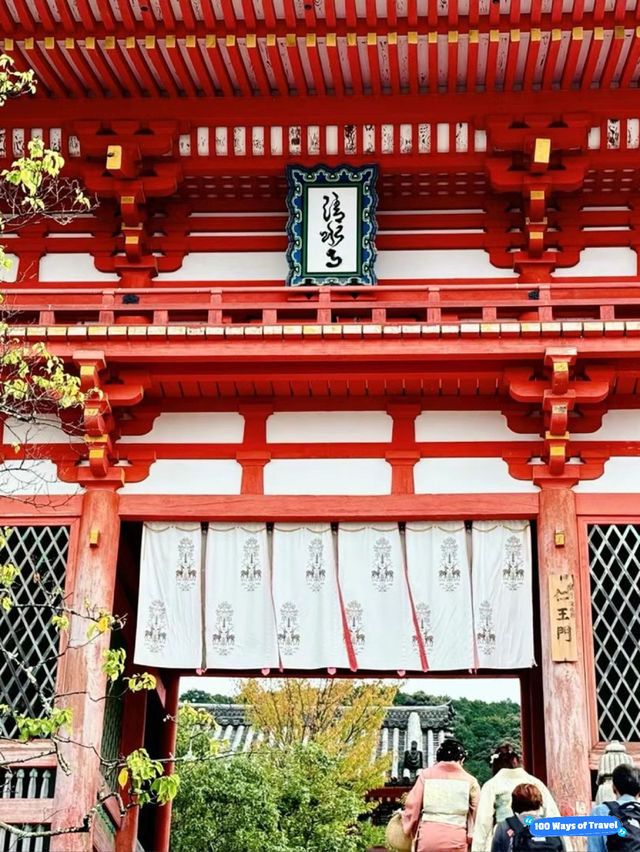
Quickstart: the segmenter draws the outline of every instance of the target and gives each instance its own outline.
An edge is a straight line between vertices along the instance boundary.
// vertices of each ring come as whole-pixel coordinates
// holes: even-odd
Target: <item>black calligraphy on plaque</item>
[[[342,264],[343,258],[337,253],[337,247],[345,240],[343,222],[345,218],[345,214],[341,207],[338,193],[333,191],[329,194],[323,196],[323,202],[322,213],[323,219],[326,224],[326,230],[320,231],[320,236],[323,243],[328,243],[326,267],[330,268],[337,268]]]
[[[548,579],[549,583],[549,608],[551,623],[551,644],[552,660],[557,662],[568,661],[575,661],[578,657],[574,577],[570,574],[563,575],[557,574],[551,574]]]

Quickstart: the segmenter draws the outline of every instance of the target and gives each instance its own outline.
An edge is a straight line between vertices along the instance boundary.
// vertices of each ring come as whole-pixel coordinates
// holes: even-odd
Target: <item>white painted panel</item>
[[[0,282],[5,283],[12,283],[16,281],[19,268],[19,263],[18,258],[16,255],[9,253],[5,253],[5,258],[11,262],[11,265],[8,269],[4,267],[0,267]]]
[[[602,428],[592,433],[572,433],[572,440],[593,441],[609,440],[614,441],[640,441],[640,412],[633,410],[614,410],[604,414]]]
[[[541,440],[537,434],[519,434],[512,431],[508,428],[506,418],[499,411],[423,411],[415,420],[415,435],[416,441],[432,442],[437,441],[500,441]]]
[[[407,280],[461,278],[516,278],[512,270],[492,266],[488,253],[483,250],[385,250],[377,252],[376,273],[381,282],[387,279],[403,279]],[[173,272],[160,274],[154,281],[161,282],[189,280],[194,281],[284,281],[288,273],[288,266],[284,252],[204,252],[187,254],[181,267]]]
[[[272,443],[343,442],[357,442],[362,443],[391,441],[393,421],[385,411],[305,411],[303,412],[279,412],[270,416],[267,421],[267,441]]]
[[[140,482],[126,484],[118,493],[125,494],[158,494],[219,495],[240,493],[242,469],[240,464],[234,460],[188,459],[161,459],[151,465],[149,475],[146,479]]]
[[[481,249],[459,250],[426,250],[417,250],[379,251],[375,269],[379,279],[396,279],[467,278],[486,277],[497,278],[515,278],[513,270],[497,268],[491,264],[488,253]]]
[[[284,252],[204,252],[185,255],[182,266],[174,272],[162,273],[154,280],[159,283],[175,280],[202,281],[241,281],[254,280],[259,281],[284,280],[288,273],[288,266]]]
[[[605,463],[603,475],[599,479],[581,481],[574,488],[575,493],[640,493],[640,457],[613,457]]]
[[[16,496],[21,495],[42,496],[67,495],[81,493],[83,489],[75,483],[67,483],[58,479],[55,463],[45,459],[8,462],[0,468],[0,493],[4,496]]]
[[[538,488],[528,481],[518,480],[510,476],[506,462],[498,458],[431,458],[419,460],[414,468],[414,487],[416,493],[436,494],[443,493],[508,493],[537,492]]]
[[[123,435],[119,443],[148,444],[152,443],[195,444],[242,443],[244,428],[244,417],[237,412],[177,412],[175,413],[162,413],[156,418],[150,431],[144,435]]]
[[[596,150],[600,148],[601,135],[600,127],[593,127],[589,129],[588,138],[588,148],[592,150]]]
[[[579,262],[575,266],[557,269],[553,273],[554,277],[623,276],[635,276],[638,271],[638,260],[636,252],[632,249],[627,247],[592,247],[581,250]]]
[[[450,129],[448,123],[437,123],[436,141],[437,149],[438,153],[445,153],[449,151]]]
[[[61,253],[57,254],[47,254],[41,259],[39,269],[39,279],[43,282],[88,281],[119,281],[119,276],[114,273],[103,273],[96,269],[93,258],[90,254]]]
[[[391,489],[391,466],[383,459],[279,459],[267,463],[264,470],[264,493],[283,495],[377,495],[389,494]]]
[[[4,443],[8,444],[17,443],[25,444],[48,443],[67,443],[72,440],[70,436],[63,432],[58,418],[54,415],[40,415],[36,423],[26,423],[11,417],[7,418],[3,425],[2,438]]]

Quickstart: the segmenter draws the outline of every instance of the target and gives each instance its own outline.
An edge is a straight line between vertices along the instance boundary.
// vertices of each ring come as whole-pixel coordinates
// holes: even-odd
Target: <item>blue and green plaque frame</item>
[[[378,172],[377,164],[358,167],[343,165],[333,168],[321,164],[310,168],[294,165],[287,166],[288,193],[287,202],[289,213],[287,228],[288,239],[287,260],[289,264],[287,286],[342,285],[376,285],[375,266],[376,250],[375,246],[377,194],[375,188]]]

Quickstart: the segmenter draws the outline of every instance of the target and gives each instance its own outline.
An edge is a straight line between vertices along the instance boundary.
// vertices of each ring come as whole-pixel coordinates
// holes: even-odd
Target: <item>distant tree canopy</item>
[[[491,776],[489,758],[497,746],[506,741],[521,749],[521,721],[519,705],[510,700],[491,702],[462,698],[453,700],[452,705],[456,713],[453,726],[455,736],[463,743],[469,755],[464,767],[482,784]]]
[[[423,691],[418,691],[414,693],[407,693],[399,691],[394,698],[393,704],[397,706],[437,705],[446,703],[451,700],[449,696],[428,694]]]
[[[190,689],[180,695],[180,702],[184,703],[199,704],[228,704],[238,702],[237,698],[216,693],[210,693],[200,689]]]

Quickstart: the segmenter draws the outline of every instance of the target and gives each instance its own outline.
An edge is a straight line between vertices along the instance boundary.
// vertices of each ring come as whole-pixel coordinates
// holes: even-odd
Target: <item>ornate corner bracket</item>
[[[545,352],[541,379],[529,367],[505,370],[505,379],[510,397],[520,406],[527,405],[527,413],[510,406],[504,410],[508,425],[521,433],[529,423],[529,431],[539,431],[543,440],[540,459],[524,458],[521,453],[506,452],[504,457],[509,465],[510,472],[515,478],[532,480],[537,483],[566,479],[576,481],[599,478],[608,458],[600,452],[583,451],[579,458],[572,458],[569,451],[571,415],[581,406],[586,406],[589,411],[588,418],[576,418],[574,422],[579,423],[581,431],[594,431],[600,427],[606,408],[603,404],[611,392],[615,377],[615,368],[603,367],[584,368],[581,376],[576,369],[578,354],[576,347],[549,347]]]

